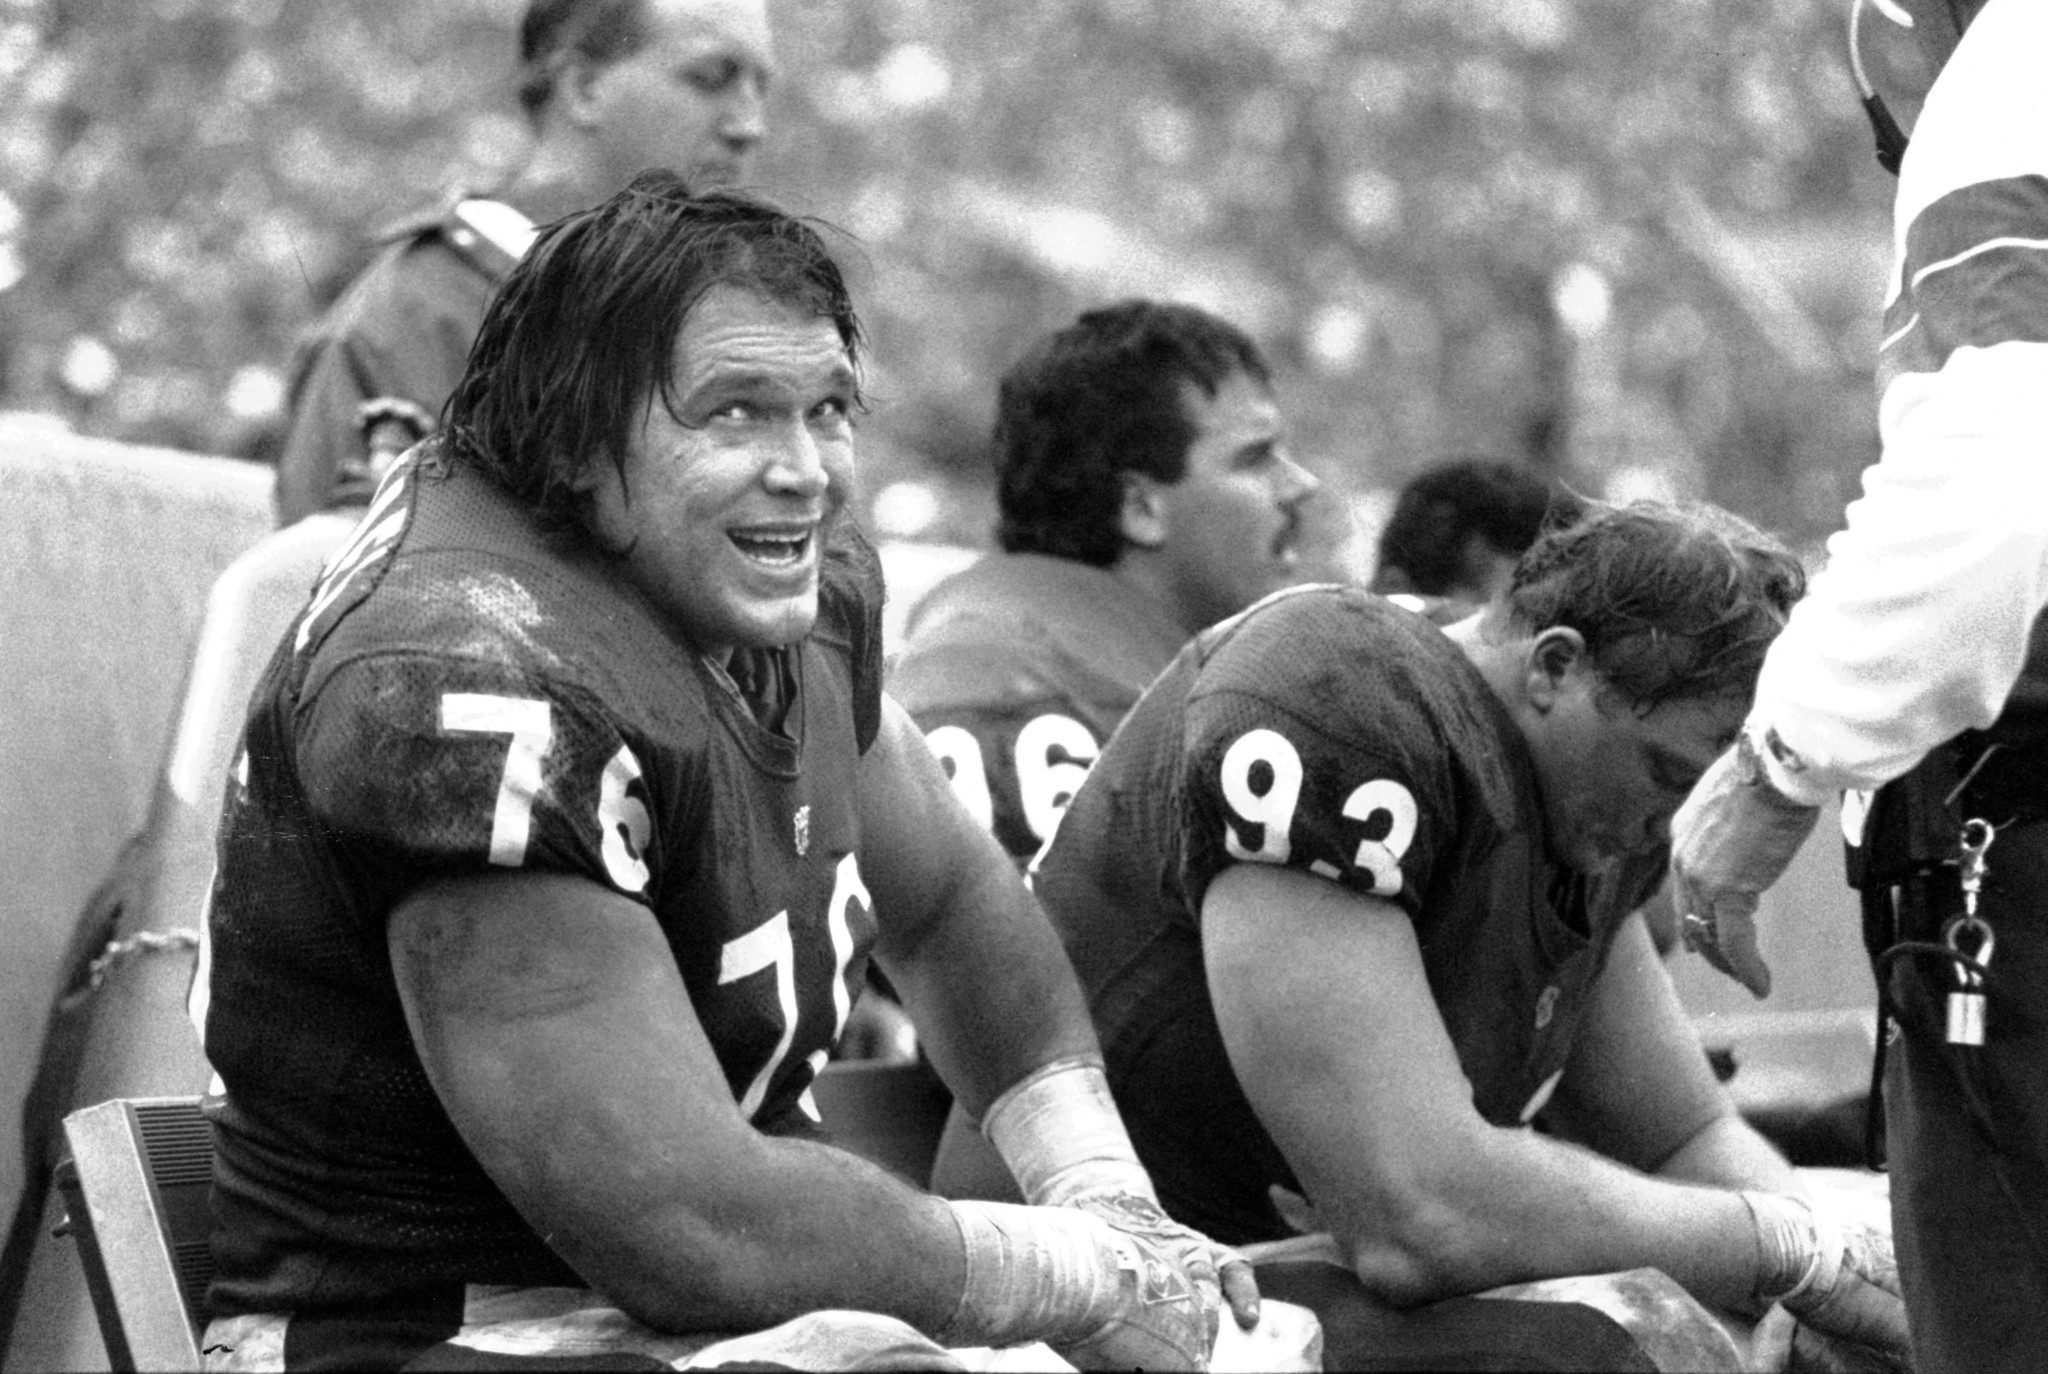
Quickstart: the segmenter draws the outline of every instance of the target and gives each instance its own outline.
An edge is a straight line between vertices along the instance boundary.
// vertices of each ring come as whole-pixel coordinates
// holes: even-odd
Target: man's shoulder
[[[314,325],[314,337],[374,331],[394,323],[458,315],[474,326],[490,296],[518,259],[507,247],[504,234],[488,234],[466,210],[476,203],[462,200],[413,213],[387,224],[375,234],[373,256]]]
[[[313,692],[347,665],[377,661],[381,690],[435,693],[457,690],[546,699],[578,713],[660,722],[666,735],[704,715],[703,684],[687,651],[654,623],[643,604],[612,580],[601,565],[549,540],[484,479],[463,473],[449,478],[405,474],[415,488],[412,500],[394,500],[392,519],[404,515],[381,568],[364,558],[361,586],[337,596],[332,618],[314,627],[306,686]]]
[[[1427,618],[1352,584],[1320,584],[1282,591],[1205,633],[1192,649],[1199,662],[1185,693],[1190,747],[1233,742],[1256,725],[1275,731],[1311,766],[1343,778],[1387,777],[1399,780],[1445,828],[1460,829],[1484,816],[1493,828],[1514,828],[1523,805],[1526,752],[1508,714],[1464,652]]]
[[[309,813],[333,832],[353,836],[391,872],[467,871],[486,862],[576,872],[637,892],[645,880],[605,842],[604,818],[630,810],[627,788],[642,786],[657,825],[689,831],[711,772],[708,755],[724,738],[698,664],[626,597],[556,561],[495,546],[427,545],[400,549],[357,599],[312,637],[278,705],[288,710],[290,751]]]
[[[1001,638],[1000,625],[1021,615],[1050,624],[1090,615],[1090,597],[1099,598],[1113,591],[1116,579],[1108,570],[1069,559],[998,551],[987,553],[968,566],[940,580],[918,603],[907,624],[906,652],[937,639],[974,638],[994,641]]]
[[[1157,607],[1105,568],[1042,555],[995,553],[939,583],[916,607],[893,671],[892,689],[914,714],[923,706],[958,705],[999,706],[1065,696],[1124,709],[1179,649],[1186,634]]]
[[[1439,626],[1415,611],[1352,584],[1309,584],[1280,591],[1204,632],[1195,642],[1201,668],[1194,695],[1233,691],[1320,704],[1320,714],[1360,707],[1368,713],[1464,711],[1484,686],[1473,666]]]

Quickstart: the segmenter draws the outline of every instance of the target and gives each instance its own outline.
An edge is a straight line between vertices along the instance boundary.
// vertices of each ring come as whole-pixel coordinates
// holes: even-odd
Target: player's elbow
[[[1408,1307],[1476,1291],[1498,1284],[1497,1237],[1483,1216],[1476,1214],[1449,1178],[1420,1176],[1399,1187],[1381,1189],[1370,1199],[1338,1216],[1336,1237],[1357,1276],[1368,1291],[1397,1306]]]

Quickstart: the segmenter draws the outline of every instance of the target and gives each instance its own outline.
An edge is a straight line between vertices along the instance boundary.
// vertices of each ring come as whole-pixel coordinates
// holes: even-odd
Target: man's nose
[[[799,421],[788,428],[770,459],[763,474],[768,487],[775,491],[808,496],[824,491],[830,483],[831,474],[820,445],[808,426]]]
[[[758,76],[748,76],[735,82],[725,102],[718,128],[720,136],[730,145],[741,150],[749,149],[760,141],[765,133],[766,92],[764,84]]]
[[[1281,459],[1279,482],[1280,504],[1291,507],[1300,505],[1320,490],[1322,483],[1318,477],[1293,459],[1292,454],[1284,454]]]

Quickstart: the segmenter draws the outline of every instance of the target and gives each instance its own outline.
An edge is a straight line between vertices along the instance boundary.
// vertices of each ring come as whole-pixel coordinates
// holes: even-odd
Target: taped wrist
[[[1156,1203],[1157,1197],[1116,1109],[1099,1057],[1083,1056],[1053,1061],[1032,1072],[1000,1096],[984,1117],[982,1130],[1013,1174],[1029,1203],[1057,1207],[1086,1194],[1107,1190],[1136,1194]]]
[[[1824,1301],[1835,1289],[1842,1265],[1844,1245],[1834,1226],[1805,1201],[1788,1195],[1745,1191],[1740,1194],[1750,1213],[1755,1227],[1759,1253],[1755,1297],[1761,1307],[1777,1301],[1796,1313]]]
[[[999,1346],[1040,1339],[1056,1346],[1081,1341],[1099,1334],[1120,1311],[1120,1270],[1140,1261],[1135,1248],[1098,1219],[1080,1211],[976,1201],[949,1202],[962,1236],[966,1262],[965,1284],[958,1307],[936,1338],[946,1346]]]

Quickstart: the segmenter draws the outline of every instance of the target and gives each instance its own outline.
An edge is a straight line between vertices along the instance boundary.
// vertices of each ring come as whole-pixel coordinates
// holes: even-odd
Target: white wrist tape
[[[1747,1191],[1740,1193],[1755,1223],[1759,1254],[1755,1294],[1760,1303],[1780,1302],[1796,1312],[1832,1294],[1840,1275],[1845,1245],[1833,1225],[1804,1200],[1787,1195]]]
[[[966,1277],[960,1304],[937,1337],[944,1346],[999,1346],[1040,1339],[1056,1345],[1084,1340],[1099,1333],[1119,1311],[1120,1269],[1141,1263],[1136,1249],[1101,1221],[1081,1211],[973,1201],[949,1203],[962,1234],[966,1260]]]
[[[1003,1093],[985,1115],[982,1130],[1013,1173],[1028,1202],[1039,1205],[1058,1206],[1084,1193],[1110,1188],[1158,1201],[1116,1108],[1099,1058],[1078,1056],[1043,1065]]]

